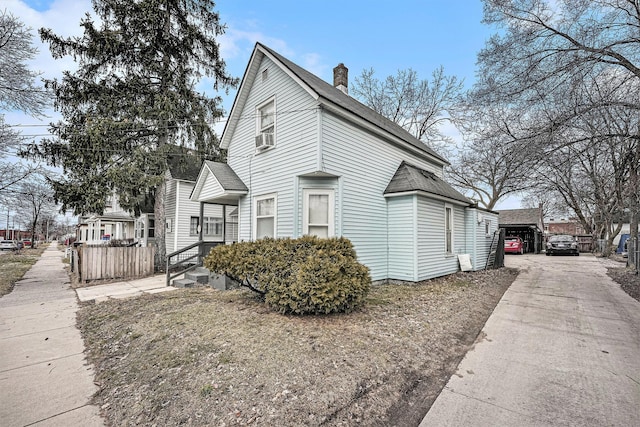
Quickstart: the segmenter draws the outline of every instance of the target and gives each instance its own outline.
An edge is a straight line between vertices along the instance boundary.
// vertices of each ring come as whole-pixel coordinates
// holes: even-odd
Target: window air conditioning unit
[[[256,148],[259,149],[263,149],[274,146],[274,134],[272,133],[261,133],[255,137]]]

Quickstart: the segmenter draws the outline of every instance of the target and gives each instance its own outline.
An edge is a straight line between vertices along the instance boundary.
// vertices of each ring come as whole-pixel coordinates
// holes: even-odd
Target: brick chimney
[[[343,63],[341,63],[333,69],[334,81],[334,86],[343,92],[343,93],[348,94],[348,68],[345,67]]]

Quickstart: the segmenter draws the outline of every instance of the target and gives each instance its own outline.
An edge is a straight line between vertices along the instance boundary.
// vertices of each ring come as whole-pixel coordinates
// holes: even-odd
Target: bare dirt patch
[[[385,285],[372,288],[365,309],[346,315],[295,317],[272,313],[247,290],[221,292],[203,288],[183,290],[83,306],[78,315],[78,323],[86,343],[88,358],[96,367],[96,382],[101,388],[94,398],[110,425],[182,425],[341,426],[357,424],[367,426],[417,426],[465,354],[473,344],[495,306],[517,275],[517,270],[503,268],[484,272],[461,273],[415,285]]]

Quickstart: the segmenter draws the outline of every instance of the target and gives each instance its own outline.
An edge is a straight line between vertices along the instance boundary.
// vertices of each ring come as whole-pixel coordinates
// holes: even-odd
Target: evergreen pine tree
[[[153,205],[159,266],[163,264],[166,253],[164,241],[164,178],[167,167],[167,157],[172,145],[191,147],[203,158],[215,159],[220,156],[218,139],[213,130],[213,122],[222,115],[220,96],[209,98],[196,90],[196,84],[205,77],[211,78],[215,91],[236,87],[238,80],[228,75],[216,40],[225,30],[211,0],[92,0],[96,20],[88,14],[80,21],[84,31],[83,36],[68,38],[57,36],[49,29],[40,29],[42,40],[48,43],[55,59],[72,56],[78,65],[77,71],[65,71],[62,78],[47,81],[46,86],[53,91],[56,108],[64,119],[51,125],[50,131],[55,136],[28,147],[24,155],[63,169],[63,178],[51,180],[56,200],[62,204],[62,209],[72,209],[76,214],[103,213],[106,197],[115,191],[123,208],[133,213],[149,212]]]

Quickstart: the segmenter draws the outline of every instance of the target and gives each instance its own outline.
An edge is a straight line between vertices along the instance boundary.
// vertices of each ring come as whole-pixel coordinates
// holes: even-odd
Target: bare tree
[[[549,0],[484,0],[485,6],[484,22],[501,27],[502,31],[491,38],[479,55],[478,83],[474,88],[474,99],[484,105],[500,102],[527,111],[530,126],[519,129],[518,139],[537,142],[538,151],[550,156],[570,145],[575,145],[574,153],[583,151],[585,141],[601,145],[601,137],[610,137],[619,143],[628,139],[639,139],[639,127],[629,127],[624,135],[608,135],[611,126],[597,126],[585,132],[584,119],[581,127],[580,119],[600,117],[599,124],[617,116],[606,112],[611,109],[624,108],[638,116],[640,105],[636,99],[629,99],[629,87],[636,87],[640,79],[640,10],[637,1],[567,0],[560,2]],[[629,166],[629,173],[624,193],[628,195],[626,202],[632,213],[632,234],[637,234],[637,223],[640,207],[638,200],[638,175],[640,166],[640,149],[636,144],[626,156]],[[603,96],[598,90],[603,87],[612,96]],[[574,101],[568,109],[566,99]],[[578,158],[588,163],[590,159]],[[604,210],[605,202],[599,209]]]
[[[0,12],[0,110],[19,110],[34,116],[40,116],[48,101],[47,95],[43,89],[34,83],[39,76],[39,73],[33,71],[27,66],[27,62],[33,59],[37,53],[37,49],[33,47],[31,29],[27,27],[11,14],[6,11]]]
[[[522,112],[499,105],[485,106],[480,104],[474,105],[468,97],[463,108],[464,114],[460,115],[459,128],[467,140],[459,146],[450,166],[447,170],[449,181],[487,209],[493,209],[499,201],[510,195],[523,192],[529,188],[537,156],[532,154],[528,141],[517,139],[517,129],[522,126]]]
[[[532,170],[527,160],[521,156],[521,152],[510,147],[487,140],[479,140],[464,146],[447,171],[449,181],[457,187],[470,194],[470,198],[477,200],[479,204],[487,209],[494,209],[499,201],[512,194],[521,192],[529,188]]]
[[[448,142],[449,138],[441,132],[441,127],[444,123],[451,122],[461,98],[463,87],[463,81],[454,76],[445,75],[443,66],[432,72],[432,80],[420,80],[416,71],[411,69],[405,70],[399,70],[396,76],[389,76],[383,82],[374,77],[374,69],[364,70],[355,80],[351,92],[366,105],[404,128],[418,139],[430,145],[435,149],[442,152],[446,147],[442,142]]]
[[[36,81],[39,75],[28,67],[27,62],[35,57],[37,50],[33,47],[31,30],[5,10],[0,13],[0,111],[19,110],[37,117],[41,117],[49,99],[43,88],[36,85]],[[12,187],[35,171],[35,167],[14,161],[8,161],[7,158],[15,153],[17,146],[25,140],[18,131],[5,122],[4,114],[0,114],[0,194]]]
[[[19,214],[19,218],[28,229],[31,234],[35,238],[38,228],[39,222],[42,216],[52,216],[56,211],[56,206],[53,196],[53,191],[43,174],[32,174],[26,179],[20,182],[11,192],[9,197],[13,208]]]

